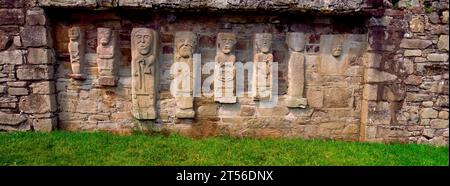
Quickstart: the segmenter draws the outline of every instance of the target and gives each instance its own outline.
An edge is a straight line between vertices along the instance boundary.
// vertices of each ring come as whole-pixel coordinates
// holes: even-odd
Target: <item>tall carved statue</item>
[[[288,32],[286,38],[286,42],[289,49],[289,55],[290,55],[288,63],[288,88],[287,93],[288,97],[286,102],[288,107],[295,108],[305,108],[307,104],[307,100],[304,96],[305,78],[305,57],[303,52],[305,45],[305,38],[304,33],[298,32]]]
[[[234,83],[235,75],[235,69],[234,65],[236,60],[234,53],[234,47],[236,43],[236,37],[234,33],[218,33],[217,40],[217,53],[215,59],[214,87],[214,97],[215,101],[222,103],[236,103],[236,97],[234,94],[234,90],[235,81]]]
[[[193,89],[194,82],[193,59],[193,55],[196,48],[197,42],[197,36],[192,32],[175,32],[175,39],[174,62],[177,63],[181,63],[188,68],[183,70],[189,70],[187,75],[182,73],[175,74],[175,78],[179,78],[180,74],[184,76],[188,79],[189,86],[184,87],[183,83],[176,86],[179,86],[175,96],[177,105],[176,116],[178,118],[195,118],[194,104]]]
[[[271,99],[272,95],[272,76],[271,69],[273,61],[273,55],[271,52],[272,38],[272,34],[268,33],[256,33],[255,36],[254,46],[253,73],[253,84],[252,82],[253,90],[253,97],[255,101],[262,100],[266,100]]]
[[[132,75],[132,113],[135,118],[145,120],[152,119],[156,119],[156,110],[155,106],[156,102],[156,83],[155,85],[157,59],[158,39],[156,31],[148,28],[133,28],[131,35],[131,49],[132,59],[131,63]]]
[[[115,31],[114,31],[109,28],[98,28],[98,36],[97,57],[97,61],[99,74],[99,78],[98,80],[100,85],[107,86],[115,86],[117,83],[117,79],[116,74],[118,69],[117,68],[120,58],[120,53],[118,41],[118,36]]]
[[[85,77],[82,71],[83,71],[84,61],[84,35],[80,28],[81,27],[73,27],[68,30],[69,43],[68,46],[68,50],[70,55],[70,59],[72,70],[72,74],[70,74],[70,77],[77,80],[85,80]]]

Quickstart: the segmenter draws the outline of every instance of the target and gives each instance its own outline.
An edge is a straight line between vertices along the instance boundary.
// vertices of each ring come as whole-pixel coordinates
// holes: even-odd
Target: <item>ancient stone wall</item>
[[[29,1],[25,0],[2,0],[0,4],[0,130],[43,131],[59,130],[129,132],[133,130],[163,130],[193,136],[231,135],[236,136],[322,138],[368,141],[401,141],[442,145],[448,142],[448,1],[409,0],[397,2],[364,0],[348,1],[250,1],[146,1],[68,0],[64,1],[48,0]],[[178,76],[170,71],[175,62],[183,62],[193,69],[200,64],[202,70],[186,75],[193,90],[179,92],[191,94],[188,98],[171,95],[171,85]],[[242,84],[232,84],[240,78],[222,79],[212,71],[230,74],[240,73],[238,66],[227,70],[227,61],[235,63],[268,64],[278,67],[276,71],[260,73],[264,68],[255,67],[252,73],[245,69]],[[196,79],[202,84],[214,82],[208,92],[202,92],[200,96],[195,96]],[[221,97],[216,92],[243,88],[243,94]],[[261,86],[252,82],[259,78],[274,80],[271,84]],[[261,108],[265,99],[276,100],[274,107]],[[256,94],[252,91],[267,88],[268,94]]]

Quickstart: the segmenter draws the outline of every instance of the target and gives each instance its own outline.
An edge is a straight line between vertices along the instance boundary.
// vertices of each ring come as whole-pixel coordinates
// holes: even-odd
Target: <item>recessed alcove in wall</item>
[[[209,135],[226,134],[244,136],[324,137],[357,140],[359,135],[363,81],[363,58],[367,48],[367,15],[322,15],[314,13],[236,12],[178,12],[125,9],[94,10],[74,9],[47,9],[57,61],[55,77],[58,103],[58,119],[60,128],[71,130],[128,130],[135,127],[137,122],[131,115],[132,106],[131,99],[131,33],[133,28],[144,27],[153,29],[158,32],[160,44],[158,48],[159,52],[157,102],[157,119],[150,121],[160,127],[194,135]],[[175,115],[176,101],[170,93],[170,84],[172,80],[170,69],[173,62],[175,32],[190,31],[198,36],[196,53],[201,54],[201,63],[214,62],[217,48],[216,41],[218,32],[235,32],[237,42],[235,46],[236,61],[245,63],[253,60],[253,45],[256,33],[271,33],[273,61],[278,63],[278,87],[279,103],[273,108],[258,108],[250,97],[240,97],[235,104],[217,104],[209,94],[195,99],[194,108],[196,112],[195,119],[177,119]],[[301,32],[305,34],[305,69],[304,95],[309,105],[305,108],[289,108],[284,103],[289,83],[288,72],[289,49],[286,44],[286,36],[287,32]],[[98,27],[108,27],[117,31],[121,56],[118,71],[118,84],[114,87],[98,86],[98,72],[96,59],[97,31]],[[87,78],[83,81],[70,79],[71,68],[68,50],[68,29],[74,26],[80,27],[85,37],[85,66],[83,70]],[[332,56],[334,46],[341,46],[342,56]],[[202,82],[206,80],[212,74],[202,74]]]

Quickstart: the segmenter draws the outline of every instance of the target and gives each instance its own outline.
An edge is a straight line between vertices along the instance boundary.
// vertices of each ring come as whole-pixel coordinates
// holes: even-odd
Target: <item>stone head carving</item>
[[[80,27],[73,27],[68,30],[68,34],[70,41],[76,41],[80,38],[81,32],[81,31]]]
[[[219,48],[221,52],[225,54],[229,54],[232,50],[233,51],[235,45],[237,41],[236,42],[236,37],[234,33],[218,33],[217,40],[218,50]]]
[[[175,54],[177,57],[186,58],[191,58],[193,55],[197,42],[197,38],[195,34],[191,32],[177,32],[175,35],[175,48],[176,46]]]
[[[333,57],[338,57],[342,55],[343,46],[344,38],[342,38],[340,37],[335,40],[331,49],[332,50],[331,52]]]
[[[99,43],[103,46],[109,45],[112,39],[112,30],[109,28],[98,28]]]
[[[134,49],[140,54],[145,56],[151,54],[151,50],[154,50],[154,47],[152,46],[155,35],[151,29],[143,28],[134,28],[132,32],[132,48]]]
[[[296,52],[300,52],[303,51],[306,43],[305,42],[305,34],[301,32],[288,32],[286,36],[286,43],[288,46],[290,51]]]
[[[255,39],[257,50],[258,51],[264,53],[268,53],[270,51],[272,43],[272,34],[268,33],[258,33],[255,35]]]

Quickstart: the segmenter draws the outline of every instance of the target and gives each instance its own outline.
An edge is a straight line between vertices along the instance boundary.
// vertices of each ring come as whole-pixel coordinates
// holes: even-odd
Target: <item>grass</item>
[[[106,133],[80,133],[63,132],[41,133],[30,132],[22,133],[0,133],[0,165],[252,165],[384,165],[436,165],[449,166],[449,147],[435,147],[426,145],[408,144],[387,144],[348,142],[317,140],[287,139],[260,139],[220,137],[201,139],[193,139],[176,135],[171,136],[136,134],[128,136],[119,136]]]

